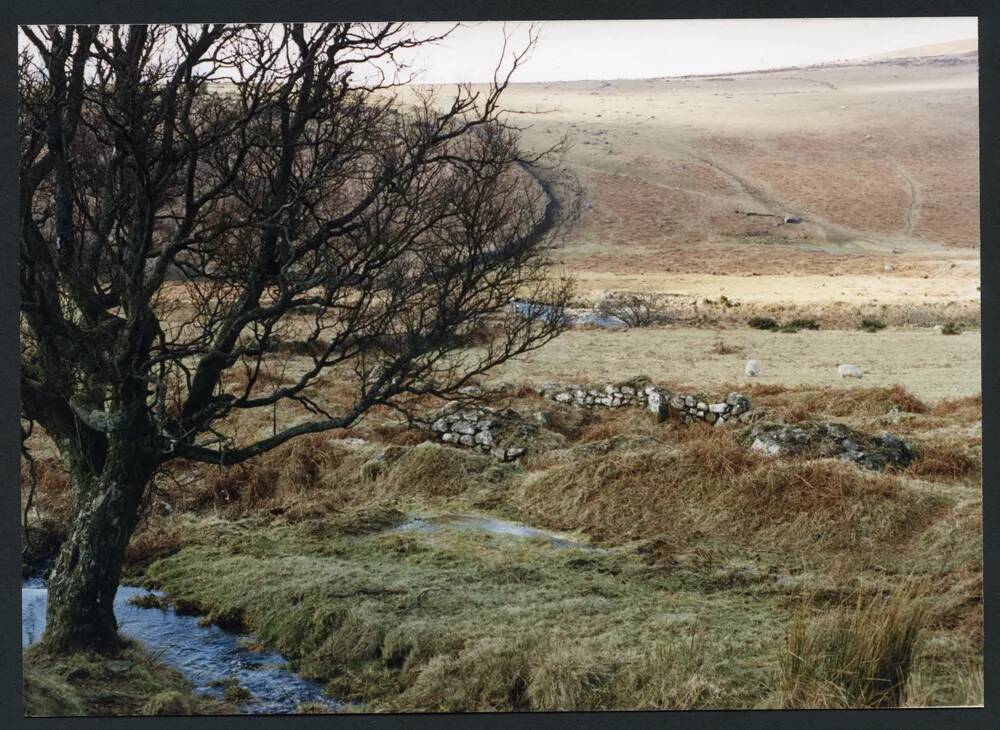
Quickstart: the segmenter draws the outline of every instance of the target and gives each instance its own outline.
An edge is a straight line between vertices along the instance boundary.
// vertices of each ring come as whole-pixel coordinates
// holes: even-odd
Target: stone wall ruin
[[[756,415],[747,396],[737,392],[730,393],[724,398],[714,399],[703,395],[674,393],[642,378],[615,384],[562,386],[555,384],[545,384],[538,391],[543,398],[570,405],[587,408],[606,408],[638,407],[646,409],[662,421],[672,417],[684,423],[703,421],[717,426],[732,421],[748,423],[756,419]]]
[[[643,378],[620,383],[597,386],[545,384],[538,392],[545,399],[572,406],[586,408],[641,408],[651,412],[660,422],[673,417],[685,424],[700,421],[720,426],[728,422],[751,423],[760,415],[752,410],[749,399],[741,393],[730,393],[723,399],[714,399],[706,396],[674,393]],[[543,431],[538,418],[530,419],[510,408],[498,409],[480,405],[466,405],[453,400],[429,419],[429,428],[436,442],[472,449],[490,455],[501,461],[515,461],[527,454],[549,432]]]

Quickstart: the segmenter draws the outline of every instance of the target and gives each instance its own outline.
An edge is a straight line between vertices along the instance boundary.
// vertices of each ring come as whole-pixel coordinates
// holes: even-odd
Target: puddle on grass
[[[514,537],[543,539],[556,548],[569,548],[599,550],[596,546],[566,538],[557,534],[517,523],[489,517],[449,514],[424,517],[414,517],[393,529],[392,532],[426,531],[435,531],[443,528],[467,531],[477,531]]]
[[[306,679],[285,668],[287,660],[276,652],[248,650],[244,645],[252,636],[228,632],[216,626],[199,626],[197,616],[178,615],[171,609],[141,608],[128,603],[131,598],[148,594],[145,589],[129,586],[120,586],[115,598],[114,607],[121,634],[140,641],[153,656],[183,673],[199,694],[221,698],[225,689],[211,684],[223,680],[236,681],[253,695],[251,699],[238,705],[241,712],[248,714],[291,714],[300,703],[315,702],[325,704],[332,713],[343,706],[324,695],[319,684]],[[44,630],[48,593],[42,578],[31,578],[22,582],[22,647],[38,641]]]

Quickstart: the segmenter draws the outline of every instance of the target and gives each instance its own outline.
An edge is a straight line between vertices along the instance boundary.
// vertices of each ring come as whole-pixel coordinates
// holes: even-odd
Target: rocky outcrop
[[[803,422],[795,424],[761,423],[753,425],[741,435],[751,449],[769,456],[803,456],[811,458],[835,458],[853,462],[866,469],[875,470],[906,467],[914,460],[914,452],[910,444],[886,432],[877,437],[857,431],[838,423]]]
[[[748,397],[739,393],[730,393],[724,398],[715,399],[700,395],[674,393],[643,378],[639,378],[615,384],[595,385],[571,385],[545,384],[538,390],[541,396],[559,403],[586,408],[603,408],[641,407],[653,414],[660,422],[672,416],[686,423],[698,420],[718,425],[735,420],[747,423],[755,419]]]

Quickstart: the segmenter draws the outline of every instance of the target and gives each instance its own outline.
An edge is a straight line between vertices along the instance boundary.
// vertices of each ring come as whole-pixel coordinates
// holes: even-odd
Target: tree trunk
[[[78,500],[77,511],[70,533],[61,549],[50,578],[46,627],[41,643],[49,651],[62,652],[78,649],[107,650],[119,644],[113,604],[119,581],[126,547],[138,520],[139,506],[152,475],[153,469],[144,464],[124,464],[118,463],[95,478],[75,469],[71,474]]]

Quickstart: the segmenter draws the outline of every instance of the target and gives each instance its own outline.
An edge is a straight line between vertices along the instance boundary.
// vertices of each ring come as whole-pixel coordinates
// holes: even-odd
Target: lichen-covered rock
[[[668,403],[668,399],[665,394],[653,388],[648,388],[646,392],[646,409],[654,415],[658,421],[662,421],[666,419],[669,412]]]
[[[875,437],[852,429],[842,424],[809,421],[793,424],[771,423],[759,423],[748,428],[742,435],[743,440],[754,450],[769,456],[803,456],[815,458],[833,458],[851,461],[867,469],[876,470],[905,467],[913,461],[914,453],[911,445],[887,432]]]
[[[450,403],[434,415],[428,427],[436,441],[454,446],[470,448],[489,454],[502,461],[513,461],[532,451],[544,450],[561,444],[563,437],[544,429],[545,424],[535,417],[527,418],[512,409],[496,409],[483,406],[459,408]]]
[[[734,415],[739,415],[747,412],[751,410],[751,404],[749,398],[741,393],[733,392],[727,395],[726,400],[726,404],[730,406],[730,412]]]

